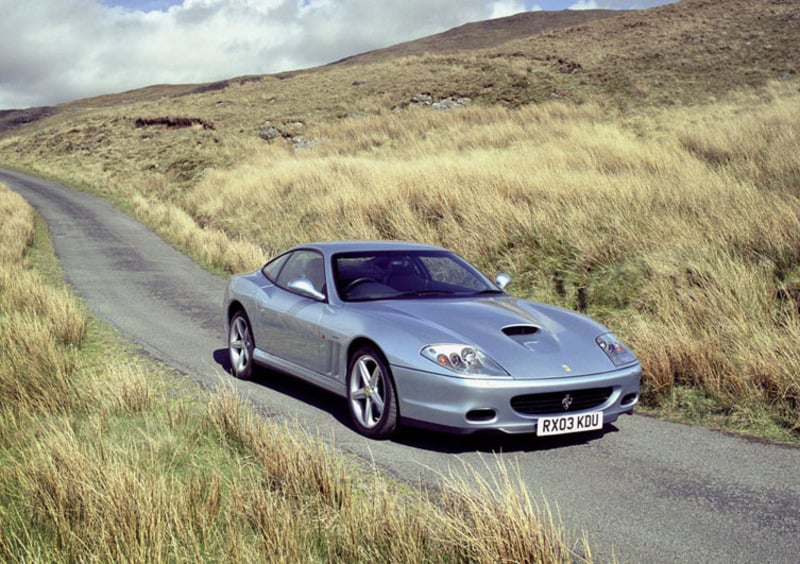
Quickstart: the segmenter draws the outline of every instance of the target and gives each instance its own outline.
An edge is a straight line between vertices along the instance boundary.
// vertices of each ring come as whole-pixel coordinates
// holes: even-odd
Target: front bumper
[[[506,433],[534,433],[539,417],[572,413],[577,414],[602,411],[604,423],[611,423],[624,413],[631,413],[639,398],[639,390],[642,371],[638,363],[615,371],[585,376],[530,380],[469,379],[446,376],[392,365],[401,418],[405,423],[467,434],[480,431],[498,431]],[[512,398],[533,394],[572,393],[607,387],[611,391],[601,403],[576,410],[570,409],[557,413],[523,413],[512,408]]]

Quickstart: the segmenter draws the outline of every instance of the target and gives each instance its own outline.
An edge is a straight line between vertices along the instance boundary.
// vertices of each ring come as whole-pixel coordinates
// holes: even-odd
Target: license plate
[[[559,416],[545,417],[539,417],[537,424],[537,436],[544,436],[557,435],[595,430],[600,430],[603,426],[603,412],[593,412],[584,414],[571,414]]]

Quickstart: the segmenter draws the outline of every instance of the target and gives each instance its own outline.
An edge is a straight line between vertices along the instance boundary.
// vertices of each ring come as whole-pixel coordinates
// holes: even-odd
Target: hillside
[[[433,54],[455,54],[496,47],[511,41],[527,38],[549,31],[579,26],[595,20],[619,15],[623,12],[611,10],[582,10],[576,11],[566,10],[554,12],[539,11],[521,13],[511,16],[484,21],[467,23],[442,33],[419,39],[345,58],[332,64],[364,64],[372,62],[380,62],[395,58]]]
[[[377,62],[385,62],[394,58],[423,55],[432,53],[449,54],[498,46],[509,41],[527,37],[548,31],[583,24],[596,19],[618,15],[619,11],[599,10],[583,10],[585,11],[530,12],[483,22],[469,23],[439,34],[389,47],[355,55],[331,64],[360,65]],[[115,106],[144,101],[155,101],[164,97],[178,97],[190,94],[223,90],[233,83],[248,78],[240,78],[211,83],[191,85],[155,85],[121,93],[109,94],[63,104],[57,107],[38,107],[25,109],[0,111],[0,133],[55,114],[68,109],[88,107]],[[284,77],[291,76],[295,72],[287,72],[279,75]],[[258,81],[260,77],[254,76],[248,79]]]
[[[684,0],[678,3],[641,11],[534,12],[461,26],[444,33],[348,58],[328,66],[273,75],[243,77],[201,85],[160,85],[78,101],[54,107],[0,112],[0,133],[54,114],[192,96],[192,106],[206,106],[204,118],[219,124],[230,117],[232,127],[242,127],[241,119],[215,111],[221,98],[240,97],[246,103],[261,96],[270,102],[270,110],[260,112],[269,118],[334,118],[369,105],[373,111],[407,106],[414,95],[424,91],[436,98],[467,97],[478,103],[498,103],[513,106],[559,97],[581,102],[591,100],[619,107],[701,103],[740,88],[761,86],[770,80],[796,77],[800,56],[800,6],[791,0]],[[176,111],[185,104],[175,102]],[[313,93],[324,94],[318,101]],[[291,98],[289,107],[282,102]]]
[[[559,70],[580,77],[565,84],[580,97],[602,96],[616,100],[622,105],[702,103],[743,87],[758,87],[770,80],[783,80],[798,76],[800,61],[800,4],[792,0],[752,1],[742,0],[684,0],[677,4],[672,4],[642,12],[631,12],[590,25],[510,43],[497,50],[495,56],[530,58],[536,60],[559,61]]]
[[[649,109],[700,105],[764,87],[771,81],[796,81],[800,54],[800,4],[778,0],[684,0],[679,3],[642,11],[618,13],[531,13],[466,26],[395,48],[368,53],[338,64],[276,75],[240,77],[208,84],[188,85],[161,85],[59,105],[0,114],[0,161],[29,166],[38,161],[74,163],[123,175],[156,170],[181,179],[190,178],[209,166],[228,166],[246,157],[233,147],[235,143],[277,136],[303,145],[318,135],[317,128],[434,102],[466,99],[471,106],[516,108],[555,100],[575,104],[594,103],[610,110]],[[140,125],[174,115],[205,124],[204,134],[180,132],[180,128]]]

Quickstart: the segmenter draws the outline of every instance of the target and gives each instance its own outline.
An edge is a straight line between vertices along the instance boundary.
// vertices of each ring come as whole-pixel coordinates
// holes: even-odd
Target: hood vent
[[[553,354],[559,352],[559,347],[557,341],[545,330],[540,327],[533,325],[519,324],[521,325],[510,325],[503,328],[502,332],[512,340],[522,346],[537,354]]]
[[[531,325],[511,325],[503,328],[502,330],[504,334],[510,337],[530,336],[540,331],[539,327]]]

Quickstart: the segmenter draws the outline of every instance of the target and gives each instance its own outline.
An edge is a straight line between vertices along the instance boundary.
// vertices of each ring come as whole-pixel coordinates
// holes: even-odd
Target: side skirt
[[[342,397],[346,397],[346,389],[344,383],[302,367],[256,348],[254,351],[254,360],[260,365],[292,375]]]

